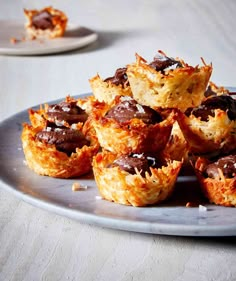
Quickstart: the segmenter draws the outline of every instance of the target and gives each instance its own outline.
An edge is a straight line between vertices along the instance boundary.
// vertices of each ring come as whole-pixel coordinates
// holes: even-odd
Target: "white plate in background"
[[[98,37],[97,33],[85,27],[68,25],[68,27],[63,37],[56,38],[50,39],[21,40],[26,37],[26,35],[23,22],[8,20],[0,20],[0,54],[7,55],[37,55],[52,54],[75,50],[76,49],[84,47],[96,41]],[[15,43],[12,42],[12,38],[16,39]]]

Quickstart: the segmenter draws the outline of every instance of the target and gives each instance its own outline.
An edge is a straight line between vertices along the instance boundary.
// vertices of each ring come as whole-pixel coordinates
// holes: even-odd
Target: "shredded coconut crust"
[[[97,75],[89,80],[90,85],[92,89],[92,91],[96,99],[101,102],[103,101],[109,104],[113,102],[116,96],[132,96],[132,92],[130,86],[128,85],[124,87],[123,87],[120,85],[115,85],[110,82],[106,82],[102,80],[100,76],[97,73]]]
[[[228,118],[227,112],[220,109],[215,109],[215,116],[209,116],[209,121],[201,121],[201,119],[191,114],[188,118],[184,113],[179,113],[178,118],[178,122],[184,136],[190,147],[190,151],[194,153],[208,153],[217,150],[221,149],[230,143],[236,143],[236,121],[232,120]]]

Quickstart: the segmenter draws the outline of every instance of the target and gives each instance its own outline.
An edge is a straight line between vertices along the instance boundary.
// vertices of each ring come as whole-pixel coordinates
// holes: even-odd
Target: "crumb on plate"
[[[206,212],[207,211],[207,207],[203,206],[204,205],[199,205],[199,212]]]
[[[84,186],[77,182],[74,182],[72,185],[72,191],[76,191],[85,190],[87,189],[87,186]]]

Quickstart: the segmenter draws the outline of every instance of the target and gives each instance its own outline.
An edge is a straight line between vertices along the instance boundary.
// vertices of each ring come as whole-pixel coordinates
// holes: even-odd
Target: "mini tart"
[[[236,121],[229,119],[227,112],[220,109],[214,109],[215,116],[209,116],[207,121],[201,121],[201,117],[195,117],[192,113],[189,117],[182,113],[178,114],[178,122],[184,136],[190,147],[190,152],[200,154],[209,153],[218,150],[223,150],[224,147],[231,146],[231,150],[235,149],[236,143]],[[234,148],[231,144],[235,144]]]
[[[127,154],[131,152],[141,152],[156,153],[164,148],[170,136],[171,132],[172,126],[176,119],[176,111],[168,111],[168,115],[166,119],[159,123],[148,125],[150,124],[145,124],[141,119],[134,118],[127,122],[121,123],[116,120],[112,118],[108,118],[105,116],[100,116],[94,115],[92,120],[91,120],[93,128],[95,129],[98,140],[102,148],[114,153],[123,154]]]
[[[157,71],[147,64],[146,60],[137,54],[136,55],[136,63],[127,66],[127,75],[134,98],[141,104],[154,107],[172,108],[170,107],[178,108],[182,111],[184,111],[189,107],[199,105],[204,97],[204,93],[208,84],[212,71],[212,66],[204,64],[202,67],[197,66],[195,67],[190,66],[181,61],[183,67],[172,70],[165,70],[165,73]]]
[[[25,25],[26,30],[29,35],[33,38],[51,38],[61,37],[63,36],[66,29],[67,24],[68,20],[67,16],[62,11],[55,9],[51,7],[46,7],[41,10],[28,10],[24,9],[24,14],[26,18],[27,21]],[[43,12],[47,12],[51,15],[52,19],[53,28],[49,28],[45,29],[36,28],[33,24],[33,17],[38,14],[43,13]]]
[[[209,162],[207,159],[199,157],[196,162],[195,165],[195,171],[202,190],[205,196],[210,202],[215,204],[217,205],[228,206],[232,206],[236,207],[236,177],[232,178],[225,178],[225,176],[221,172],[221,176],[217,178],[214,178],[204,177],[203,172],[204,171],[206,166]]]
[[[145,177],[142,177],[138,172],[134,175],[122,170],[118,167],[108,167],[116,158],[116,154],[105,151],[96,155],[93,160],[93,170],[97,186],[102,197],[106,200],[121,204],[134,206],[138,207],[160,203],[168,198],[172,194],[179,171],[181,167],[182,163],[178,161],[169,162],[167,166],[157,169],[150,168],[151,173],[146,172]]]
[[[67,178],[76,177],[85,174],[91,170],[91,166],[92,158],[98,151],[99,147],[98,143],[96,139],[91,139],[91,145],[89,146],[85,145],[81,148],[76,148],[76,152],[71,154],[70,156],[63,152],[58,151],[54,145],[45,143],[40,141],[36,139],[36,134],[43,129],[40,127],[33,127],[27,124],[23,124],[23,129],[21,138],[22,142],[23,149],[28,167],[38,174],[43,175],[60,178]]]
[[[101,79],[101,78],[97,73],[97,75],[89,80],[90,85],[92,89],[92,91],[96,99],[101,102],[103,101],[109,104],[112,103],[116,96],[132,96],[132,94],[131,89],[129,85],[125,85],[124,87],[121,85],[116,85],[112,83],[109,81],[107,82]]]

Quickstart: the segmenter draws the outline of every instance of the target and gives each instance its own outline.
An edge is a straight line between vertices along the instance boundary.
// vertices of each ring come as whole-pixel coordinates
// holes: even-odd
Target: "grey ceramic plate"
[[[52,39],[35,40],[31,40],[21,41],[25,36],[24,23],[22,22],[6,20],[0,20],[0,54],[13,55],[36,55],[51,54],[74,50],[88,45],[92,43],[97,40],[98,35],[93,31],[87,28],[78,26],[68,26],[68,27],[63,37]],[[14,45],[11,41],[11,37],[17,39],[17,41]]]
[[[22,128],[21,124],[28,121],[28,112],[26,110],[11,117],[0,124],[0,168],[1,186],[23,200],[33,205],[64,216],[86,223],[99,226],[123,230],[147,233],[172,235],[195,236],[236,236],[236,208],[222,207],[206,204],[201,196],[196,178],[192,174],[187,172],[178,178],[176,186],[176,191],[171,199],[164,204],[156,206],[138,208],[120,205],[100,199],[95,183],[91,174],[79,179],[66,180],[40,176],[28,169],[24,162],[24,157],[21,145],[20,137]],[[199,211],[199,207],[185,208],[186,203],[194,200],[207,207],[207,211],[203,212]],[[80,184],[88,186],[87,190],[74,192],[72,190],[72,183],[79,182]]]

